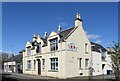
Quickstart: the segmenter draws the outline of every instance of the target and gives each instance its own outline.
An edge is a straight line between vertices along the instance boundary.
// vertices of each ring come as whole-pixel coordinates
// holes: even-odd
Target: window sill
[[[79,70],[83,70],[83,68],[79,68]]]
[[[85,68],[85,70],[89,70],[89,68]]]
[[[33,71],[36,71],[36,69],[33,69]]]
[[[50,52],[55,52],[59,50],[53,50],[51,51],[50,49]]]
[[[90,53],[86,52],[84,53],[88,54]]]
[[[48,70],[48,72],[58,72],[58,70]]]
[[[28,56],[32,56],[30,55],[25,55]]]
[[[31,71],[31,69],[26,69],[26,71]]]

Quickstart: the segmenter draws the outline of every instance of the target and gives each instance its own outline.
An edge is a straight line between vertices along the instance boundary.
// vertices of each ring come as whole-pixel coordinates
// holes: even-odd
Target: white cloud
[[[94,43],[99,43],[99,44],[103,42],[100,40],[98,40]]]
[[[1,48],[0,51],[1,52],[2,52]]]
[[[86,34],[89,34],[87,33],[89,32],[85,31]]]
[[[87,34],[88,38],[91,39],[96,39],[102,37],[99,35],[91,34]],[[88,33],[88,32],[87,31],[87,33]]]

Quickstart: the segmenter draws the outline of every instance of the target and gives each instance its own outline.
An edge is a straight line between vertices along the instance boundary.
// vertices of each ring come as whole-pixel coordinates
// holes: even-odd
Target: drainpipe
[[[12,48],[12,72],[14,72],[13,60],[14,58],[13,49],[13,45],[11,46]]]

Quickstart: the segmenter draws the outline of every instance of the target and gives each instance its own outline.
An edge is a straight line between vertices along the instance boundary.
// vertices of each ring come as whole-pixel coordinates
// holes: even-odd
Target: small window
[[[41,52],[41,43],[39,43],[39,52]]]
[[[41,52],[41,43],[39,43],[36,50],[37,53]]]
[[[85,68],[88,68],[89,66],[89,59],[85,59]]]
[[[42,68],[44,71],[45,67],[45,59],[42,59]]]
[[[50,59],[51,61],[51,70],[58,70],[58,58],[52,58]]]
[[[31,48],[29,46],[27,49],[27,55],[31,55]]]
[[[51,39],[50,42],[50,50],[52,51],[56,51],[58,48],[58,38],[53,38],[55,39]]]
[[[81,67],[82,59],[82,58],[80,58],[79,61],[79,68],[83,68]]]
[[[31,60],[28,60],[27,63],[27,69],[31,69]]]
[[[34,70],[36,67],[36,61],[34,59]]]
[[[89,54],[88,53],[88,45],[89,44],[85,43],[85,53]]]

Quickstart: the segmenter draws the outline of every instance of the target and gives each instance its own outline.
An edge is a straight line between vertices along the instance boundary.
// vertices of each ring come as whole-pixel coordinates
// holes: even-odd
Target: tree
[[[120,74],[120,42],[114,42],[113,40],[113,43],[110,48],[109,51],[111,55],[112,65],[112,66],[115,76],[116,81],[119,81],[120,77],[119,78]]]
[[[0,69],[2,69],[4,68],[4,62],[5,62],[12,57],[12,54],[3,52],[0,52],[0,65],[2,65],[2,68],[0,66]]]

